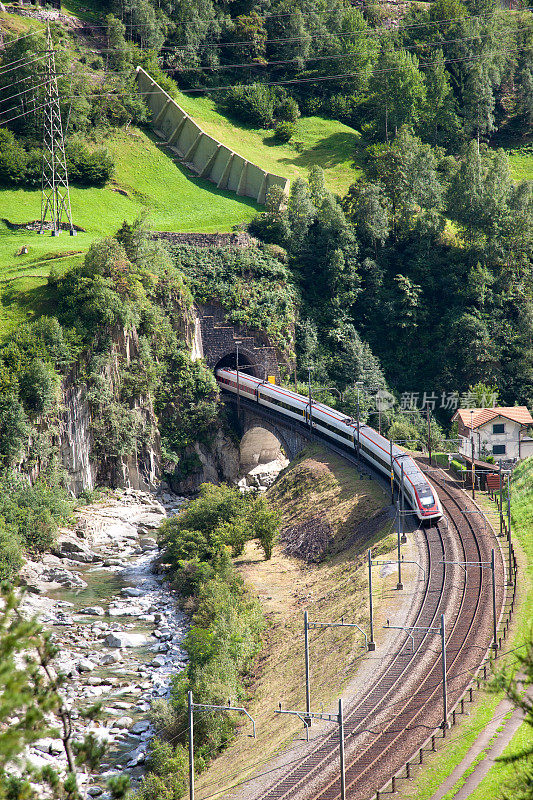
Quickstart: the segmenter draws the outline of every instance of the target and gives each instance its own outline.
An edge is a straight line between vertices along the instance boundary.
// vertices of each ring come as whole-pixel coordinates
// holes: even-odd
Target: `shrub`
[[[7,529],[4,519],[0,516],[0,581],[12,579],[16,574],[22,565],[23,561],[22,557],[23,547],[22,541],[17,533]]]
[[[30,414],[37,415],[43,414],[49,411],[57,400],[58,396],[59,382],[58,377],[53,368],[38,358],[34,358],[20,377],[20,396],[26,409]]]
[[[460,462],[455,459],[451,461],[450,466],[453,471],[461,477],[464,477],[463,473],[466,473],[466,467]]]
[[[270,87],[257,83],[247,85],[240,85],[232,87],[220,100],[225,110],[230,114],[245,122],[262,127],[269,127],[273,121],[274,109],[274,94]]]
[[[249,595],[240,576],[235,572],[227,550],[223,548],[211,560],[210,567],[195,560],[193,567],[196,575],[204,574],[197,586],[196,610],[184,646],[190,658],[186,672],[174,676],[170,701],[160,701],[153,707],[152,720],[168,741],[164,742],[156,739],[152,743],[149,764],[150,773],[142,783],[139,796],[142,800],[177,800],[181,795],[174,787],[175,780],[182,792],[186,772],[187,762],[183,745],[186,741],[187,692],[192,691],[197,702],[220,703],[231,697],[242,697],[245,690],[243,681],[260,646],[264,619],[258,602]],[[228,744],[234,733],[236,719],[228,714],[205,711],[195,719],[196,770],[202,769],[205,763]],[[192,516],[203,526],[215,530],[221,524],[228,524],[220,517],[224,504],[232,503],[227,487],[213,487],[208,492],[204,489],[202,502],[193,508]],[[177,564],[176,580],[190,566],[190,562]],[[181,741],[176,749],[170,744]],[[223,489],[217,497],[217,488]]]
[[[253,504],[248,516],[251,530],[254,536],[258,538],[265,555],[266,560],[271,559],[273,547],[279,537],[279,530],[281,519],[279,513],[270,508],[265,497],[259,497]]]
[[[114,162],[109,152],[105,149],[90,151],[86,144],[78,138],[70,140],[66,148],[67,164],[70,179],[83,185],[102,186],[111,178],[114,171]]]
[[[300,116],[300,110],[297,101],[293,98],[288,96],[279,100],[278,101],[275,106],[275,115],[277,119],[295,123]]]
[[[181,515],[166,520],[159,529],[160,540],[165,549],[165,558],[177,567],[180,562],[194,558],[201,562],[216,558],[226,546],[231,547],[234,555],[241,555],[246,540],[258,538],[267,558],[271,558],[272,548],[278,534],[280,519],[277,513],[269,508],[266,498],[241,494],[237,488],[224,485],[203,484],[198,498],[192,502]]]
[[[0,131],[0,183],[8,184],[16,184],[23,183],[26,175],[27,153],[15,138],[12,132],[3,127]]]
[[[10,467],[19,459],[23,452],[29,433],[29,424],[22,405],[14,394],[0,391],[0,453],[5,466]]]
[[[280,242],[284,242],[288,241],[290,233],[290,227],[286,216],[278,212],[267,212],[256,215],[249,225],[249,230],[251,234],[257,237],[265,243],[269,243],[273,246]],[[278,258],[273,253],[273,258]]]
[[[346,123],[353,122],[356,104],[356,100],[352,96],[341,94],[335,94],[329,100],[329,114],[334,118]]]
[[[281,121],[275,125],[275,135],[280,141],[285,142],[289,142],[294,135],[296,131],[294,123],[285,121]]]
[[[7,129],[0,129],[0,184],[11,185],[38,186],[41,180],[42,156],[41,150],[34,148],[26,150],[21,142]],[[66,150],[68,174],[71,180],[89,186],[103,186],[111,177],[114,170],[114,161],[106,149],[91,151],[81,139],[75,138],[68,143]]]
[[[59,525],[68,521],[73,504],[67,499],[66,492],[61,483],[61,476],[50,470],[36,480],[33,485],[17,474],[6,474],[0,477],[0,516],[5,522],[5,527],[10,537],[16,542],[22,541],[26,548],[36,551],[43,551],[52,544],[54,535]]]

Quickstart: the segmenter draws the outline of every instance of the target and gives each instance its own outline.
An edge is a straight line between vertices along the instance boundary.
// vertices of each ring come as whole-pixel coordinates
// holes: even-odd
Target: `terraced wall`
[[[268,190],[273,186],[280,186],[285,196],[289,194],[289,182],[286,178],[266,171],[247,160],[203,131],[185,111],[157,84],[143,68],[137,67],[137,82],[139,91],[151,113],[153,129],[180,158],[186,166],[199,176],[215,183],[217,188],[230,190],[238,195],[252,198],[261,204],[265,203]]]

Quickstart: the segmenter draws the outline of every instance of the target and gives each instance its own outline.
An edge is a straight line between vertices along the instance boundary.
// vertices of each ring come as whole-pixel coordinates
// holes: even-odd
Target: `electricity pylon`
[[[54,52],[49,23],[47,29],[47,56],[45,60],[45,67],[46,97],[44,106],[41,210],[41,219],[39,233],[43,234],[47,215],[50,212],[52,227],[52,236],[58,236],[61,230],[61,222],[63,216],[68,223],[71,237],[76,235],[72,220],[64,140],[62,127]]]

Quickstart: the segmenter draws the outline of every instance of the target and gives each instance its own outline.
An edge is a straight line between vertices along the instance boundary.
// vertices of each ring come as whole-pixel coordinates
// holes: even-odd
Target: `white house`
[[[472,433],[474,445],[474,458],[482,460],[488,456],[494,456],[496,461],[505,460],[519,460],[533,454],[533,439],[525,436],[527,429],[533,425],[533,418],[527,408],[523,406],[509,407],[459,409],[453,416],[452,421],[457,420],[460,443],[460,452],[467,456],[472,458]]]

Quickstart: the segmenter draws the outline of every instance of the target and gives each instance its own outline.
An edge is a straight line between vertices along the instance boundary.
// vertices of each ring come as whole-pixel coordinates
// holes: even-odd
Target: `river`
[[[154,533],[164,518],[177,512],[185,499],[167,494],[159,497],[130,490],[108,493],[102,501],[80,508],[76,515],[77,523],[73,530],[62,530],[52,554],[45,555],[41,560],[27,563],[22,574],[29,589],[23,604],[25,615],[37,615],[43,625],[51,631],[59,650],[53,667],[66,676],[63,692],[74,721],[76,739],[90,732],[109,745],[97,777],[78,776],[85,796],[105,798],[109,796],[105,788],[108,777],[127,771],[134,784],[142,776],[150,738],[153,733],[148,717],[151,704],[156,698],[168,698],[171,676],[186,667],[186,655],[181,646],[188,627],[188,617],[177,608],[176,599],[168,583],[153,567],[159,553]],[[60,739],[48,737],[34,743],[28,750],[28,760],[37,768],[50,764],[63,770],[67,767]],[[97,702],[103,703],[101,715],[96,722],[87,722],[79,712]]]

